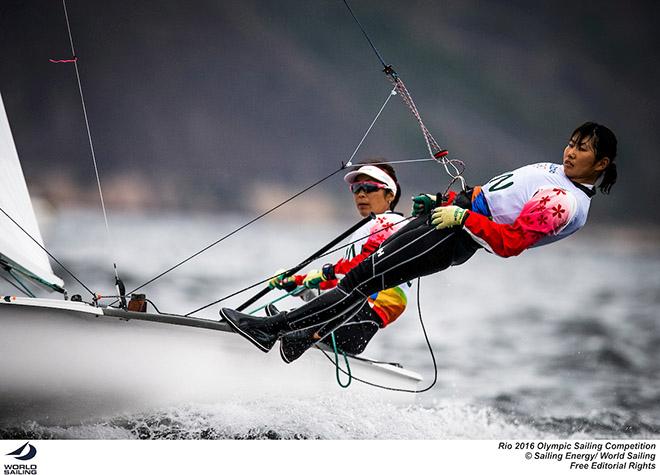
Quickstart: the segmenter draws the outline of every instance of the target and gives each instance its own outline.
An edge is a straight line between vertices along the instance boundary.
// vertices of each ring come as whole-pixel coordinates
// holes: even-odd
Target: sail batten
[[[2,98],[0,93],[0,207],[10,216],[33,238],[43,246],[43,241],[23,173]],[[63,287],[63,280],[54,274],[47,255],[40,247],[3,213],[0,213],[0,262],[18,271],[25,276],[51,289],[62,291]]]

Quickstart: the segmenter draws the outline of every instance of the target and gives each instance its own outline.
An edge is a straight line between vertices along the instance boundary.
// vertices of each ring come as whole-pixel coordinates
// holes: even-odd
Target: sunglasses
[[[377,182],[365,181],[359,181],[361,182],[356,182],[349,185],[350,189],[352,193],[356,194],[362,191],[369,193],[377,191],[380,189],[386,189],[387,187],[385,184]]]

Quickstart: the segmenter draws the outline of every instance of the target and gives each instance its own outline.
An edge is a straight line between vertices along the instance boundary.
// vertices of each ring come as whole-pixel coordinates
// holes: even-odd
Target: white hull
[[[320,350],[311,350],[289,366],[281,361],[277,346],[266,355],[243,339],[228,331],[223,323],[182,317],[166,317],[127,312],[127,319],[102,314],[103,310],[81,303],[40,299],[15,298],[10,302],[0,301],[0,422],[4,424],[29,420],[67,423],[130,412],[187,404],[214,404],[229,400],[253,400],[261,398],[307,398],[335,393],[348,395],[367,394],[372,398],[400,403],[412,402],[415,395],[374,388],[354,380],[348,389],[341,389],[336,381],[334,366]],[[414,373],[386,364],[376,363],[350,358],[352,376],[374,383],[397,388],[416,389],[421,378]]]

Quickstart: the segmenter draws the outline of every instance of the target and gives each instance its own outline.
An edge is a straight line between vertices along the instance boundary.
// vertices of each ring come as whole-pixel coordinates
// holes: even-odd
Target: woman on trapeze
[[[421,195],[413,198],[413,212],[417,217],[381,244],[379,249],[346,274],[336,287],[293,311],[279,313],[269,318],[253,317],[226,308],[221,310],[221,315],[235,331],[266,353],[280,338],[282,358],[289,364],[317,342],[341,326],[364,308],[372,294],[465,262],[480,248],[502,257],[516,256],[528,248],[543,246],[570,236],[585,225],[592,197],[596,194],[596,187],[608,195],[617,178],[615,159],[617,154],[617,138],[609,128],[593,122],[586,122],[571,133],[563,154],[562,164],[536,163],[496,176],[484,184],[447,197],[437,204],[431,195]],[[301,332],[308,335],[301,339]]]
[[[401,189],[394,168],[388,164],[375,160],[370,160],[368,164],[359,166],[345,175],[344,179],[349,186],[357,211],[364,218],[371,215],[375,218],[366,223],[351,235],[344,257],[333,263],[327,263],[319,270],[312,270],[307,273],[286,277],[278,270],[278,275],[269,282],[270,287],[290,291],[303,287],[325,291],[335,288],[342,277],[377,250],[383,242],[406,224],[407,220],[395,210],[401,195]],[[385,289],[368,296],[367,301],[352,317],[333,331],[336,348],[344,352],[355,355],[362,353],[377,331],[394,322],[405,310],[411,283],[405,282],[393,287]],[[301,340],[300,344],[307,344],[310,338],[310,331],[298,330],[287,335],[287,344],[281,346],[281,357],[288,362],[288,350],[299,346],[296,340]],[[332,344],[331,336],[320,326],[312,333],[312,338],[318,342],[323,337],[323,343]],[[274,315],[278,311],[272,304],[266,307],[267,314]]]

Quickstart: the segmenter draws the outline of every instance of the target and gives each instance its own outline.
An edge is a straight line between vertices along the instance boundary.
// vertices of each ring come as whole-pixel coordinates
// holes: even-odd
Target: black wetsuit
[[[366,348],[369,342],[375,335],[379,329],[383,328],[383,321],[368,305],[364,307],[345,323],[334,330],[335,342],[338,349],[346,353],[356,355],[362,353]],[[332,340],[330,335],[324,337],[322,342],[332,347]],[[320,334],[326,334],[322,330]]]
[[[357,315],[370,309],[366,297],[379,291],[396,286],[422,276],[433,274],[454,265],[459,265],[467,261],[480,247],[462,228],[449,228],[438,230],[429,223],[428,214],[416,218],[386,240],[378,250],[346,274],[336,288],[324,293],[317,298],[283,316],[290,331],[320,327],[318,334],[323,338]],[[461,205],[469,208],[469,200]]]

